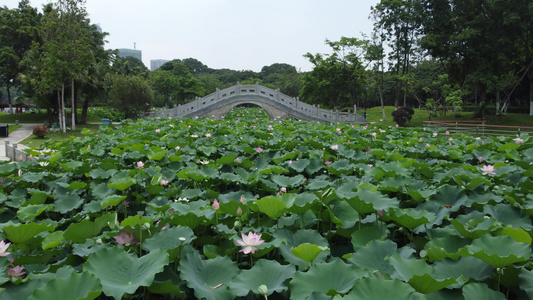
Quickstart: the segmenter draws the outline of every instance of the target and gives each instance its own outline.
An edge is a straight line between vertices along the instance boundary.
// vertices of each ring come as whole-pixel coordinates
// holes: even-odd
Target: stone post
[[[220,98],[220,89],[218,88],[216,88],[215,97],[215,101],[218,101]]]
[[[10,142],[9,141],[5,141],[5,149],[6,157],[9,157],[8,152]]]
[[[13,157],[13,161],[16,161],[16,156],[17,144],[15,143],[13,143],[12,154]]]

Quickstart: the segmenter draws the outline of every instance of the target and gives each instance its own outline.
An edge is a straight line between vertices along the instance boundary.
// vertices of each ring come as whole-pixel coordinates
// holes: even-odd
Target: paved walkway
[[[4,138],[0,138],[0,161],[9,160],[6,156],[5,141],[9,141],[10,144],[19,143],[23,140],[31,136],[33,132],[33,127],[38,124],[20,124],[23,126],[18,129],[10,133],[8,137]],[[27,148],[26,146],[22,145],[16,145],[20,149]]]

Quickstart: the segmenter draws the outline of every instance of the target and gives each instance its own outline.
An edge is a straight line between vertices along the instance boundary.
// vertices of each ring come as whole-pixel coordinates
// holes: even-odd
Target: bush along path
[[[345,125],[259,119],[249,110],[220,121],[206,119],[130,121],[76,138],[45,146],[54,150],[42,161],[0,164],[0,176],[6,178],[0,193],[1,212],[0,279],[3,299],[51,299],[60,294],[69,299],[287,299],[523,299],[533,297],[532,224],[533,204],[533,142],[531,138],[479,138],[418,129],[361,127]]]

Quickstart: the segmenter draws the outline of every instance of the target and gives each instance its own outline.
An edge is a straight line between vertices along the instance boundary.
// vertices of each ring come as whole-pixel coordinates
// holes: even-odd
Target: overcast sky
[[[216,69],[251,70],[259,72],[263,66],[279,63],[288,63],[303,71],[309,71],[313,66],[302,56],[306,53],[331,53],[329,47],[324,44],[325,39],[336,41],[343,36],[360,38],[363,34],[369,35],[374,27],[369,19],[371,6],[378,4],[379,0],[150,0],[87,0],[86,8],[92,23],[100,24],[104,32],[108,32],[106,48],[128,48],[142,50],[143,62],[149,68],[151,59],[182,59],[190,57],[197,59],[209,67]],[[31,5],[41,10],[42,5],[54,1],[46,0],[30,0]],[[3,0],[1,4],[14,9],[18,4],[19,0]]]

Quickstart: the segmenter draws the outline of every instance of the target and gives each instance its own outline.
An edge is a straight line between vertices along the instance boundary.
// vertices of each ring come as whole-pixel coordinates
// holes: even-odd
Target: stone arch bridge
[[[162,118],[197,117],[211,116],[217,119],[223,118],[230,110],[239,105],[249,104],[261,107],[266,111],[271,119],[292,117],[297,119],[310,121],[333,122],[365,124],[369,122],[361,116],[354,113],[322,109],[318,106],[308,104],[301,101],[297,98],[293,98],[280,92],[279,89],[275,90],[257,84],[253,85],[244,85],[239,84],[222,90],[217,89],[216,92],[183,105],[180,105],[173,108],[159,111],[150,114],[151,117]]]

